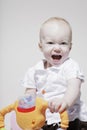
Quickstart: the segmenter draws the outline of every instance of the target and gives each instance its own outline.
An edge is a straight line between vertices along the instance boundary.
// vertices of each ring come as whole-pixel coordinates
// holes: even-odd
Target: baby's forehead
[[[40,35],[42,36],[47,34],[51,34],[49,33],[54,34],[59,34],[65,32],[63,33],[67,33],[71,35],[72,33],[70,26],[68,25],[69,24],[62,20],[50,20],[52,21],[48,21],[43,24],[40,31]]]
[[[52,19],[54,20],[45,21],[47,22],[43,23],[41,28],[42,30],[46,29],[55,28],[53,27],[58,28],[56,27],[60,28],[58,27],[62,28],[66,28],[66,27],[70,29],[70,25],[68,24],[69,23],[63,20],[58,20]]]
[[[44,38],[43,37],[51,34],[52,36],[55,35],[61,35],[62,32],[63,35],[68,34],[69,38],[70,36],[72,40],[72,31],[70,26],[67,21],[61,20],[51,19],[53,20],[49,20],[43,23],[43,24],[40,31],[40,39]]]

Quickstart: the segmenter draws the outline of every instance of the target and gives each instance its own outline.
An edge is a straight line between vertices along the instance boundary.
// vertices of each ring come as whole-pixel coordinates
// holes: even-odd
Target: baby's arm
[[[75,102],[80,95],[81,81],[81,80],[77,78],[73,78],[73,79],[68,80],[68,87],[63,99],[64,99],[63,102],[65,100],[68,105],[68,107],[71,107]]]
[[[68,80],[68,86],[65,94],[63,98],[60,99],[58,98],[55,99],[50,101],[49,103],[49,107],[51,112],[62,112],[73,105],[78,97],[79,97],[80,93],[81,84],[81,80],[77,78],[73,78],[73,79]]]

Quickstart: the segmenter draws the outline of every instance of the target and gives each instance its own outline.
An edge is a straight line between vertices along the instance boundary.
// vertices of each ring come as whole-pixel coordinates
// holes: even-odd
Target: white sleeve
[[[30,68],[25,75],[24,79],[23,79],[21,84],[22,84],[23,87],[28,88],[37,88],[35,87],[34,74],[34,69],[32,68]]]
[[[67,65],[65,69],[66,80],[72,79],[73,78],[77,78],[81,80],[82,81],[84,81],[84,76],[78,64],[79,63],[73,62],[72,62],[68,64]]]

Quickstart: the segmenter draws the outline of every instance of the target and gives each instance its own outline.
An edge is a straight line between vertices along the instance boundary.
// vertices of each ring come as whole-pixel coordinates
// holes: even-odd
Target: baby
[[[67,110],[69,115],[69,121],[70,119],[69,128],[66,130],[79,130],[80,128],[80,120],[85,121],[87,121],[87,111],[85,106],[80,100],[80,91],[81,85],[84,80],[84,77],[77,62],[70,58],[69,55],[70,52],[72,47],[72,30],[70,25],[65,19],[58,17],[52,17],[43,23],[40,29],[40,38],[39,47],[43,54],[45,58],[38,63],[34,66],[30,68],[29,69],[25,76],[23,83],[23,85],[26,89],[26,94],[30,93],[30,91],[35,93],[35,90],[38,96],[40,96],[49,102],[49,109],[47,109],[46,114],[46,122],[45,126],[43,126],[42,130],[54,130],[58,129],[59,130],[58,126],[61,121],[60,116],[57,112],[64,112],[62,111]]]

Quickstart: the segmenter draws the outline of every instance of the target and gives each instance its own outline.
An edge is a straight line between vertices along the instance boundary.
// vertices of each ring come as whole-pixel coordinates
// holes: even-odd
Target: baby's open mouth
[[[60,55],[52,55],[52,58],[55,60],[59,60],[63,57]]]

